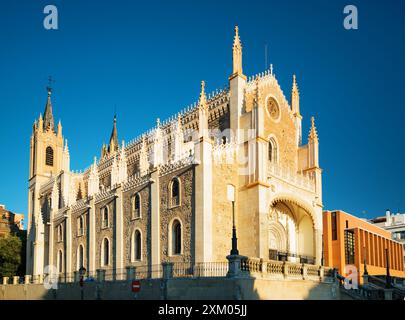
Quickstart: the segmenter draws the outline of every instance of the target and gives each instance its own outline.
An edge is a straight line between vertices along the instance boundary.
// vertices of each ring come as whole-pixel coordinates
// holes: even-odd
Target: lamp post
[[[364,256],[364,275],[366,276],[368,275],[367,264],[366,249],[365,245],[363,248]]]
[[[232,248],[230,254],[231,255],[239,255],[239,252],[237,248],[236,225],[235,227],[235,187],[232,185],[228,185],[227,188],[227,193],[228,201],[231,201],[232,203],[232,218],[233,222],[232,233]]]
[[[83,289],[84,283],[84,276],[86,272],[86,267],[85,269],[82,265],[79,270],[80,280],[81,299],[82,300],[84,300],[84,293]]]
[[[388,248],[385,248],[386,262],[386,288],[391,288],[391,279],[390,272],[389,257]]]

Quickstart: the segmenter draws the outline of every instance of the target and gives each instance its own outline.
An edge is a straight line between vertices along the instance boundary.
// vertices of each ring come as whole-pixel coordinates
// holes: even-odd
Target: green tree
[[[10,277],[16,275],[18,270],[21,263],[21,258],[22,242],[20,238],[13,235],[11,235],[4,238],[0,238],[0,277]]]

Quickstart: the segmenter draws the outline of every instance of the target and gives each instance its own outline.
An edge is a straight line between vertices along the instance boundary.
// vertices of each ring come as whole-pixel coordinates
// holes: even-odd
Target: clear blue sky
[[[224,86],[231,71],[231,51],[234,24],[239,24],[244,50],[244,71],[248,76],[264,70],[264,44],[268,45],[269,59],[286,96],[290,97],[292,73],[296,73],[301,94],[301,110],[304,117],[303,134],[306,140],[311,115],[315,115],[320,141],[320,159],[323,170],[323,194],[325,209],[341,209],[362,217],[384,214],[386,208],[405,211],[404,131],[402,127],[404,122],[405,21],[401,15],[405,10],[405,1],[394,0],[386,1],[189,1],[78,1],[2,0],[0,12],[0,102],[1,114],[0,137],[0,201],[12,210],[25,213],[27,209],[29,142],[33,122],[45,108],[47,75],[55,77],[53,100],[55,120],[61,119],[65,136],[69,141],[72,169],[82,169],[91,164],[94,155],[99,156],[102,143],[109,138],[115,104],[117,108],[119,138],[127,141],[153,126],[157,117],[164,119],[198,98],[201,80],[206,79],[208,91]],[[348,31],[343,28],[343,7],[348,3],[357,5],[359,12],[359,31]],[[43,7],[54,3],[59,9],[59,31],[48,31],[43,28]]]

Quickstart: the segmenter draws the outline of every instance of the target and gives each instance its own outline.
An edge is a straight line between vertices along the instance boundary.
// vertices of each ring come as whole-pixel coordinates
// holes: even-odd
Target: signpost
[[[139,293],[141,289],[141,285],[139,280],[133,280],[132,283],[131,287],[132,291],[134,294],[134,299],[137,299],[138,291]]]

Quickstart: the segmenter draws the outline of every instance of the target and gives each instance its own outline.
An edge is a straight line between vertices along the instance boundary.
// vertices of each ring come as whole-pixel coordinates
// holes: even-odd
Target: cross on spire
[[[52,85],[55,81],[52,76],[49,76],[48,79],[48,85],[47,87],[48,95],[50,95],[52,91]]]

